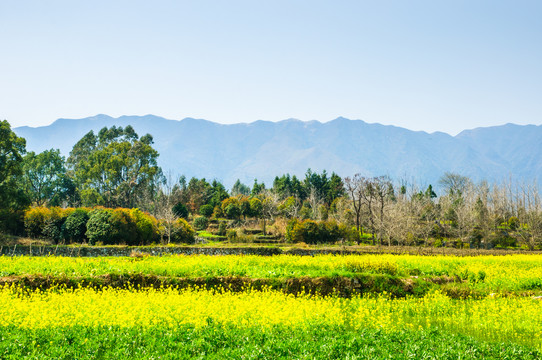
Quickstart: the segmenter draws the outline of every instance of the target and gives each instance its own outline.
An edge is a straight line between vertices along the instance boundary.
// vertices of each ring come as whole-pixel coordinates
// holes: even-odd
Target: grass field
[[[457,278],[461,281],[452,285],[477,290],[479,296],[456,299],[446,294],[447,284],[438,284],[417,295],[396,296],[382,287],[349,296],[297,294],[265,287],[258,291],[250,287],[234,290],[206,286],[141,288],[128,283],[121,287],[70,287],[52,284],[45,289],[25,287],[21,281],[4,282],[0,293],[0,358],[229,358],[272,359],[278,358],[443,359],[537,359],[542,357],[542,302],[538,297],[541,289],[542,255],[518,255],[498,257],[431,257],[396,255],[326,256],[311,257],[281,256],[268,257],[246,256],[178,256],[129,258],[0,257],[0,274],[4,279],[36,276],[73,278],[110,275],[143,274],[168,278],[234,276],[275,279],[352,277],[367,274],[400,278],[404,282],[424,278]]]

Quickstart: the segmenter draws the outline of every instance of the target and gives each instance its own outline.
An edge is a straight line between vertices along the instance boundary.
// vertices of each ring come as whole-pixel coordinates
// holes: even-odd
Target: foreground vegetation
[[[452,359],[459,358],[538,359],[542,354],[542,309],[539,297],[542,293],[542,255],[477,256],[472,257],[392,255],[306,256],[198,256],[68,258],[64,257],[0,257],[0,358],[261,358],[299,358]],[[316,283],[337,286],[333,291],[321,292],[322,288],[303,288]],[[360,290],[347,293],[343,287],[349,280]],[[33,286],[36,279],[47,279],[47,286]],[[287,289],[276,284],[294,284],[298,290]],[[148,277],[159,279],[158,283],[141,283]],[[420,290],[401,293],[398,288]],[[91,284],[92,279],[110,280]],[[218,279],[236,280],[228,283]],[[193,279],[183,283],[180,279]]]
[[[274,285],[281,288],[286,282],[298,279],[305,279],[305,285],[309,286],[308,278],[319,278],[320,284],[333,284],[333,279],[354,278],[364,283],[371,282],[371,289],[391,292],[398,295],[423,293],[439,287],[451,295],[455,292],[464,296],[472,295],[483,296],[493,293],[542,295],[542,255],[479,256],[475,257],[392,255],[353,255],[345,256],[321,255],[312,257],[283,255],[269,257],[232,255],[220,256],[195,256],[177,255],[157,257],[146,256],[128,257],[73,258],[69,257],[0,257],[0,277],[10,277],[16,280],[24,276],[44,275],[50,284],[68,279],[77,279],[92,283],[92,278],[102,277],[100,282],[95,280],[94,284],[112,285],[113,280],[125,285],[130,281],[141,281],[144,276],[156,276],[166,284],[176,284],[175,278],[204,278],[199,284],[221,284],[215,280],[220,277],[243,278],[249,286],[254,284],[253,279],[283,280],[282,282],[260,281],[261,285]],[[359,291],[364,292],[368,291],[367,285]],[[123,277],[127,278],[126,282],[118,282]],[[322,278],[332,279],[326,283]],[[392,288],[392,283],[401,288]],[[300,287],[304,282],[296,282]],[[405,293],[399,291],[406,288]]]
[[[272,291],[234,293],[227,291],[210,291],[199,289],[179,291],[173,288],[140,291],[112,289],[93,290],[89,289],[64,290],[55,288],[45,292],[28,292],[16,287],[4,287],[0,292],[1,301],[4,305],[0,311],[0,327],[6,331],[11,328],[16,334],[20,328],[24,333],[34,329],[51,329],[68,327],[73,324],[86,328],[151,328],[156,327],[169,331],[186,326],[199,330],[213,324],[218,329],[237,329],[257,328],[263,333],[282,327],[305,331],[310,328],[333,327],[344,329],[348,338],[350,332],[382,330],[387,333],[426,331],[433,329],[439,332],[467,336],[482,341],[494,343],[509,342],[540,350],[542,334],[542,315],[539,301],[531,298],[514,298],[490,297],[480,300],[453,300],[437,292],[429,294],[423,298],[391,299],[385,295],[374,297],[357,297],[346,299],[334,297],[292,296]]]
[[[202,327],[180,326],[172,329],[156,326],[151,328],[107,326],[86,327],[77,326],[29,330],[11,326],[0,328],[0,357],[4,359],[101,359],[148,359],[152,358],[169,359],[379,359],[488,359],[515,360],[539,359],[542,354],[531,347],[507,342],[485,342],[468,336],[452,334],[437,329],[419,330],[384,331],[380,329],[349,330],[339,326],[323,326],[308,328],[293,328],[286,326],[275,326],[264,329],[252,326],[240,327],[209,324]]]

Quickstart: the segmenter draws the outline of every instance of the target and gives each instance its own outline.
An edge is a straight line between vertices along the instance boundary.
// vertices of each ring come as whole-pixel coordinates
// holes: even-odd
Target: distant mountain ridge
[[[67,157],[74,144],[90,130],[98,131],[103,127],[132,125],[140,136],[149,133],[154,137],[155,147],[160,154],[159,163],[165,172],[171,169],[172,173],[220,180],[230,188],[238,178],[250,186],[255,178],[271,186],[274,177],[288,173],[303,177],[306,170],[335,172],[342,176],[350,176],[359,172],[366,176],[388,175],[395,180],[405,179],[421,185],[435,184],[446,171],[456,172],[476,180],[500,181],[509,177],[531,181],[542,178],[542,126],[509,124],[498,126],[466,130],[455,136],[439,132],[429,133],[381,124],[370,124],[360,120],[351,120],[341,117],[325,123],[292,119],[277,122],[259,121],[226,125],[199,119],[170,120],[153,115],[112,117],[102,114],[82,119],[59,119],[50,125],[33,128],[24,126],[13,129],[17,135],[27,138],[27,150],[39,152],[56,147]]]

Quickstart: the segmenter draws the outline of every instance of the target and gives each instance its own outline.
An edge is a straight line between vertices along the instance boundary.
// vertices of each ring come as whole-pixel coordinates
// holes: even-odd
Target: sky
[[[328,121],[340,116],[430,132],[441,131],[454,135],[464,129],[505,124],[506,123],[542,125],[542,1],[455,0],[451,1],[384,0],[374,1],[309,0],[239,1],[235,0],[153,1],[54,1],[0,0],[0,119],[7,119],[13,127],[48,125],[58,118],[81,118],[103,113],[111,116],[155,114],[169,119],[200,118],[221,123],[251,122],[258,120],[278,121],[289,118]]]

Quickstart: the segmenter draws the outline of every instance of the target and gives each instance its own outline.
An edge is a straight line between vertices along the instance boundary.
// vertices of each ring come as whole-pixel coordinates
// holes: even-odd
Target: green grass
[[[169,328],[72,327],[29,330],[13,327],[0,328],[0,358],[5,359],[210,359],[488,359],[540,359],[542,354],[535,349],[510,343],[496,343],[479,341],[469,337],[442,332],[438,330],[422,331],[403,331],[387,332],[380,330],[351,331],[346,328],[333,326],[304,329],[279,326],[264,330],[254,327],[240,328],[211,324],[199,329],[188,326]]]
[[[207,231],[198,231],[197,234],[197,236],[207,238],[226,238],[223,236],[221,236],[213,234]]]

